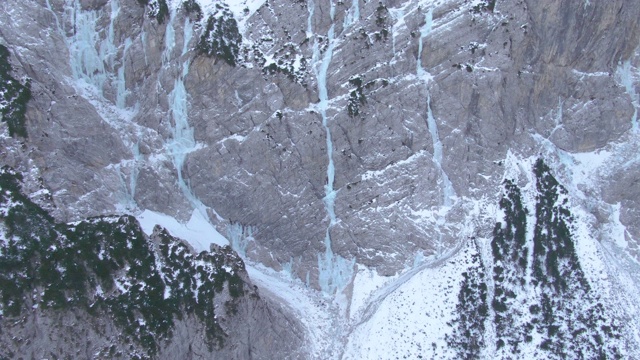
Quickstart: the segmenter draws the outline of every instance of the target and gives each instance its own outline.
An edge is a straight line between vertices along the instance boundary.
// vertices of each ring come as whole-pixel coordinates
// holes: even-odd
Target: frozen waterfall
[[[336,190],[334,189],[335,169],[333,158],[333,147],[331,131],[328,125],[327,111],[329,103],[327,85],[327,72],[332,59],[334,47],[334,23],[335,5],[331,1],[330,13],[332,24],[327,33],[327,47],[321,55],[318,39],[314,37],[312,64],[317,83],[319,100],[318,109],[322,118],[322,122],[326,135],[326,145],[328,161],[327,170],[327,182],[325,186],[325,196],[323,200],[330,222],[325,234],[325,254],[318,254],[319,286],[324,293],[333,296],[346,287],[351,280],[356,259],[348,260],[333,253],[330,230],[337,222],[335,211]],[[310,0],[308,5],[309,13],[307,36],[315,35],[311,24],[314,13],[314,2]],[[356,14],[357,8],[352,14]]]
[[[433,154],[432,159],[439,171],[441,176],[439,181],[439,185],[442,191],[442,205],[449,208],[452,204],[452,200],[456,195],[451,182],[448,176],[442,167],[443,153],[443,146],[438,131],[437,125],[431,109],[431,100],[429,92],[426,100],[427,108],[427,126],[432,140],[433,148]],[[422,67],[422,52],[424,39],[428,36],[432,29],[433,23],[433,14],[431,8],[425,16],[425,23],[420,30],[420,37],[418,47],[417,69],[416,70],[418,77],[424,80],[427,84],[432,80],[432,76]]]

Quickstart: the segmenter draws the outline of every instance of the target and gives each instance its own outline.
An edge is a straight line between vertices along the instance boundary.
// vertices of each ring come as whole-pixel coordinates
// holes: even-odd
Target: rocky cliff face
[[[243,261],[228,247],[222,248],[212,245],[211,250],[195,254],[191,247],[157,225],[150,237],[145,235],[135,219],[130,216],[97,217],[69,224],[56,224],[49,214],[31,201],[21,191],[21,177],[13,171],[4,168],[0,174],[1,204],[5,239],[0,249],[2,334],[2,358],[24,357],[150,358],[209,358],[213,356],[225,358],[250,358],[252,353],[288,356],[301,352],[294,319],[288,319],[279,306],[262,299],[248,278]],[[289,326],[284,329],[274,325],[286,321]]]
[[[271,268],[337,304],[341,339],[321,346],[310,356],[362,356],[370,325],[386,318],[375,311],[405,298],[397,294],[411,275],[437,277],[451,270],[453,289],[435,282],[419,285],[443,294],[431,305],[453,315],[440,331],[412,338],[423,345],[418,354],[442,355],[439,345],[458,355],[498,356],[524,340],[524,353],[534,356],[594,355],[594,347],[562,352],[572,345],[568,330],[555,349],[544,342],[578,323],[615,329],[592,335],[609,344],[608,356],[629,356],[638,342],[639,308],[627,300],[637,295],[640,228],[638,97],[639,8],[629,1],[586,2],[548,1],[314,1],[42,0],[29,2],[6,0],[0,7],[0,38],[2,129],[2,163],[23,174],[23,192],[59,224],[112,214],[162,213],[184,223],[197,216],[206,218],[252,268]],[[546,194],[539,177],[548,172],[563,191]],[[544,297],[588,298],[587,304],[551,303]],[[182,319],[174,331],[187,334],[209,333],[206,328],[191,329]],[[300,329],[279,317],[274,325],[292,336]],[[504,319],[518,319],[519,332],[510,340]],[[465,301],[477,305],[475,321],[463,312]],[[343,341],[349,346],[341,355],[330,348]],[[245,311],[237,331],[251,327]],[[435,318],[425,315],[421,327],[435,326]],[[526,222],[515,218],[509,211],[525,211]],[[269,307],[258,301],[245,304],[247,309]],[[566,312],[579,313],[582,320],[567,320]],[[270,289],[277,302],[291,299]],[[475,335],[472,345],[464,330],[471,327]],[[302,321],[310,335],[316,323]],[[626,321],[630,331],[616,330]],[[460,264],[470,260],[473,271]]]

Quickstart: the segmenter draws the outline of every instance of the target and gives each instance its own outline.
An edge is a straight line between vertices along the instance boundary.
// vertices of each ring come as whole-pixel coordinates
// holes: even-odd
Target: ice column
[[[229,240],[233,249],[243,258],[246,258],[246,251],[249,243],[254,240],[253,235],[253,227],[249,226],[244,226],[238,223],[232,223],[227,229],[227,237]]]
[[[346,287],[352,278],[355,259],[349,260],[333,253],[330,230],[337,223],[334,206],[336,194],[334,187],[335,171],[333,157],[333,149],[331,133],[328,123],[327,112],[328,107],[327,72],[332,59],[334,44],[334,23],[327,32],[327,47],[321,56],[317,38],[314,38],[312,59],[314,75],[316,76],[319,99],[318,109],[322,118],[322,122],[326,135],[326,145],[328,161],[327,170],[327,181],[325,188],[324,206],[330,220],[325,235],[325,254],[318,254],[319,285],[322,291],[329,295],[334,295]],[[313,36],[312,20],[314,13],[314,2],[309,0],[309,14],[307,36]],[[330,15],[333,23],[335,11],[335,5],[331,1],[330,6]]]
[[[81,0],[65,0],[63,20],[62,25],[60,20],[53,10],[50,1],[46,0],[46,6],[53,13],[57,30],[64,38],[69,51],[70,66],[73,78],[79,82],[89,85],[90,91],[103,98],[104,85],[110,85],[115,91],[115,107],[125,109],[127,95],[125,73],[125,55],[133,42],[128,37],[125,41],[121,59],[121,66],[116,70],[116,62],[119,48],[116,44],[117,19],[120,13],[121,8],[119,0],[110,0],[108,5],[99,10],[82,10]],[[127,208],[135,207],[135,187],[137,180],[138,162],[142,160],[136,140],[130,140],[129,145],[133,155],[133,161],[122,164],[131,164],[129,186],[123,177],[122,182],[124,191],[126,195],[125,204]],[[109,25],[105,32],[98,27],[103,15],[109,15]],[[114,112],[119,119],[129,121],[130,117],[128,113]],[[102,113],[103,118],[108,119],[113,117]]]
[[[138,164],[143,161],[142,155],[139,150],[139,143],[135,143],[130,147],[134,158],[131,160],[124,161],[114,167],[118,170],[118,173],[123,191],[123,198],[119,205],[122,206],[121,211],[127,211],[134,210],[138,207],[135,198],[139,168]],[[128,183],[126,177],[126,172],[123,172],[123,167],[127,167],[130,168]]]
[[[404,26],[406,26],[404,20],[404,8],[399,8],[397,9],[388,9],[391,15],[395,20],[392,26],[392,44],[393,60],[395,63],[396,53],[396,37],[400,29]],[[419,48],[423,45],[419,44]]]
[[[207,208],[193,193],[183,176],[183,168],[187,155],[197,149],[197,144],[194,137],[194,129],[189,125],[188,118],[188,96],[185,86],[184,81],[189,71],[189,59],[187,55],[189,48],[189,43],[193,35],[193,26],[188,17],[185,20],[183,36],[183,46],[180,56],[182,60],[180,72],[174,82],[174,87],[168,96],[169,109],[173,123],[173,137],[166,145],[167,152],[171,158],[178,175],[178,187],[195,210],[199,211],[204,219],[208,219]],[[163,59],[165,62],[165,68],[169,66],[169,61],[171,61],[171,55],[175,46],[175,31],[174,26],[175,10],[170,13],[170,20],[167,26],[165,38],[165,49],[163,55]]]
[[[423,78],[428,82],[432,78],[430,74],[423,69],[422,64],[422,57],[423,43],[424,39],[430,33],[432,29],[433,19],[432,9],[430,9],[425,16],[425,23],[420,30],[420,35],[418,47],[418,55],[416,69],[417,74],[419,78]]]
[[[148,65],[149,61],[148,62],[147,47],[147,43],[146,32],[143,30],[141,33],[141,39],[144,56],[145,60],[145,64]]]
[[[165,49],[163,53],[163,64],[169,64],[171,59],[171,54],[175,46],[175,35],[174,24],[175,12],[171,10],[169,21],[166,28],[165,35]]]
[[[442,205],[448,207],[452,205],[452,200],[456,195],[450,180],[442,167],[443,149],[442,143],[440,139],[436,122],[433,116],[430,104],[430,95],[428,92],[427,99],[427,124],[430,135],[432,139],[433,149],[433,161],[436,165],[441,175],[440,184],[443,195],[443,200]],[[417,71],[417,76],[423,79],[428,83],[433,77],[423,69],[421,60],[422,56],[423,39],[432,31],[432,10],[430,9],[425,17],[425,23],[420,32],[420,38],[418,48]]]
[[[136,143],[133,147],[132,151],[133,153],[133,163],[130,178],[130,189],[131,201],[134,206],[136,205],[135,198],[139,169],[138,165],[143,159],[139,149],[139,143]]]
[[[430,95],[427,96],[427,122],[430,134],[432,138],[433,146],[433,160],[441,174],[441,186],[443,194],[443,204],[446,208],[452,205],[452,200],[456,195],[451,182],[446,173],[442,167],[443,147],[439,137],[437,126],[435,119],[433,116],[430,104]]]
[[[111,7],[110,22],[107,34],[107,38],[101,42],[100,47],[100,54],[102,58],[109,61],[109,65],[113,68],[115,57],[117,53],[117,49],[115,45],[115,20],[119,14],[120,8],[118,0],[110,0]]]
[[[359,19],[360,15],[359,4],[359,0],[352,0],[352,5],[345,16],[343,26],[345,29],[349,27],[353,24]]]
[[[118,53],[115,38],[116,20],[120,12],[120,4],[118,0],[110,0],[110,22],[104,39],[100,39],[100,33],[95,29],[100,17],[99,11],[83,11],[79,0],[67,1],[65,12],[65,17],[73,28],[73,35],[66,39],[70,56],[70,65],[73,77],[78,80],[82,80],[95,88],[99,95],[103,95],[104,86],[108,82],[113,85],[116,91],[115,105],[119,108],[125,108],[126,104],[125,56],[132,42],[131,39],[126,39],[122,55],[122,63],[115,77],[108,72],[115,69],[115,63]],[[65,31],[61,28],[57,16],[56,23],[60,32],[65,36]],[[52,11],[50,4],[47,0],[47,7]],[[104,66],[108,63],[108,68]]]
[[[182,64],[182,69],[179,75],[174,82],[174,87],[168,97],[170,110],[174,125],[173,132],[173,139],[167,144],[169,153],[173,160],[174,165],[178,174],[178,185],[190,202],[195,203],[196,200],[183,178],[182,170],[187,154],[195,150],[196,144],[193,130],[188,123],[187,102],[187,93],[185,87],[184,82],[189,70],[189,60],[185,59]],[[167,27],[165,58],[166,60],[175,45],[173,22],[174,13],[172,13],[170,22]],[[191,39],[193,26],[187,17],[184,27],[184,45],[181,53],[181,57],[185,56],[188,50],[188,44]]]
[[[638,108],[640,105],[640,101],[638,93],[635,90],[633,82],[633,74],[631,66],[630,60],[628,60],[618,67],[616,74],[620,82],[630,96],[632,100],[632,104],[634,108],[634,113],[632,119],[632,128],[635,132],[639,130],[638,123]]]
[[[100,43],[100,38],[95,28],[98,17],[98,11],[82,11],[80,2],[77,0],[66,9],[66,14],[73,25],[73,35],[67,39],[70,53],[70,65],[74,79],[84,80],[88,84],[93,85],[101,95],[107,77],[105,71],[103,58],[96,48],[96,44]]]
[[[127,52],[132,43],[132,42],[128,37],[125,41],[124,49],[122,57],[122,64],[118,70],[116,85],[116,107],[123,109],[126,107],[126,97],[128,93],[126,89],[125,68],[126,59],[125,58]]]

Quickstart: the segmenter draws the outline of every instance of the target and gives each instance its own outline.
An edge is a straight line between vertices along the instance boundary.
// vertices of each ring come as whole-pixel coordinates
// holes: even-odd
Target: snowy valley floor
[[[352,297],[348,302],[344,296],[339,296],[334,299],[308,286],[284,271],[278,272],[258,264],[247,262],[246,267],[251,279],[257,286],[261,294],[288,308],[307,330],[306,338],[310,357],[316,359],[388,359],[407,357],[412,358],[443,358],[447,349],[445,336],[449,330],[447,323],[452,319],[460,286],[460,274],[467,269],[472,251],[470,246],[464,246],[437,260],[420,265],[394,277],[381,277],[373,270],[359,266],[354,280]],[[146,211],[138,216],[145,232],[150,233],[156,223],[166,227],[171,232],[184,238],[200,251],[205,249],[204,235],[210,228],[197,220],[195,215],[188,224],[180,224],[171,217]],[[222,245],[223,238],[216,236],[215,242]]]
[[[305,327],[309,358],[315,359],[349,359],[456,358],[455,350],[448,346],[446,337],[451,334],[464,273],[470,269],[475,255],[479,255],[485,267],[491,270],[491,234],[485,236],[461,241],[457,248],[439,258],[418,264],[393,277],[381,277],[373,270],[357,264],[350,295],[329,296],[308,286],[285,270],[278,272],[246,260],[247,270],[251,279],[258,287],[261,294],[288,308]],[[619,205],[612,207],[610,223],[599,233],[593,227],[593,215],[585,210],[591,199],[581,194],[580,186],[596,187],[590,181],[608,171],[606,162],[602,159],[617,154],[616,158],[631,162],[638,161],[634,151],[639,133],[633,132],[627,141],[600,152],[570,155],[551,148],[542,140],[541,146],[565,183],[573,202],[572,211],[575,222],[573,233],[576,251],[582,268],[592,288],[601,300],[612,305],[616,318],[625,319],[624,329],[636,343],[640,343],[638,331],[637,277],[640,272],[640,265],[630,257],[628,245],[623,239],[625,230],[619,220]],[[189,222],[183,225],[171,217],[146,210],[137,216],[145,232],[150,233],[155,224],[160,224],[176,236],[184,238],[198,251],[207,249],[210,243],[224,245],[230,242],[195,210]],[[535,158],[522,158],[509,154],[505,160],[505,178],[531,177],[528,171]],[[491,321],[487,321],[483,357],[489,358],[496,355],[494,329]],[[528,209],[535,209],[535,190],[530,185],[523,188],[523,199]],[[486,204],[480,212],[486,217],[500,221],[503,215],[496,207]],[[523,346],[522,354],[536,358],[534,347]],[[571,182],[574,173],[581,173],[580,181]],[[489,299],[492,295],[492,283],[488,276]],[[628,355],[636,354],[637,350],[630,349]],[[534,185],[534,178],[525,181]],[[528,220],[532,227],[534,218]],[[610,239],[620,239],[617,243]]]

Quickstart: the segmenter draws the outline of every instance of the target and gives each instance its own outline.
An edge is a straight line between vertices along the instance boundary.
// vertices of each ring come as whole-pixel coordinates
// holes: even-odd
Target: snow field
[[[356,324],[349,337],[343,358],[351,359],[442,358],[453,356],[446,347],[445,335],[452,329],[447,325],[453,318],[460,286],[461,273],[467,270],[474,251],[468,246],[449,259],[425,269],[411,277],[383,298],[375,312],[361,324]],[[372,285],[380,280],[374,278]]]
[[[210,244],[216,244],[222,246],[229,244],[228,240],[218,232],[214,226],[206,219],[200,211],[194,210],[189,221],[185,224],[181,223],[171,216],[145,209],[142,213],[136,216],[144,232],[148,235],[152,233],[155,225],[159,225],[167,229],[172,236],[180,238],[187,241],[197,252],[205,251],[209,251]]]

